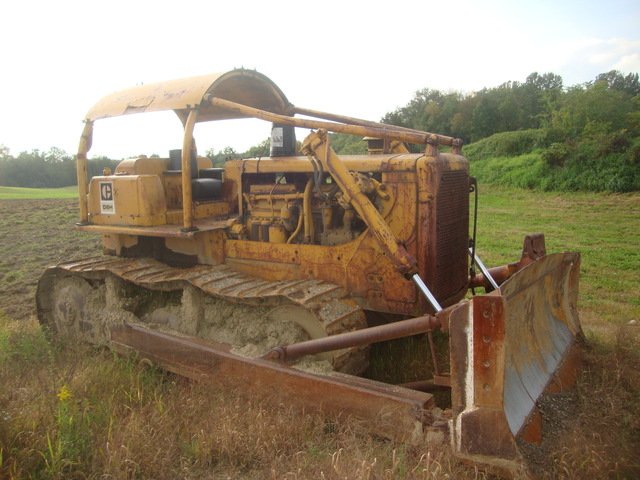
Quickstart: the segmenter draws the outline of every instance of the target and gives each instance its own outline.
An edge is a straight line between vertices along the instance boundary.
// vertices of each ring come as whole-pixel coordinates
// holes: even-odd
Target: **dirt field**
[[[83,234],[74,231],[73,226],[78,217],[78,207],[76,199],[42,199],[38,200],[0,200],[0,217],[2,221],[0,240],[0,305],[8,317],[18,319],[26,319],[35,312],[34,294],[38,279],[46,267],[63,261],[89,257],[101,253],[100,240],[99,235]]]

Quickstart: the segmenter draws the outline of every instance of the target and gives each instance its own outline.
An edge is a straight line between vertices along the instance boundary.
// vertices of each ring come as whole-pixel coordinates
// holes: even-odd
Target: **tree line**
[[[63,150],[53,146],[46,152],[35,149],[30,152],[24,151],[15,156],[10,155],[9,150],[0,144],[0,186],[34,188],[56,188],[77,185],[76,163],[74,157]],[[89,176],[101,175],[105,168],[109,168],[113,171],[120,161],[103,157],[96,157],[88,161],[87,167]]]
[[[524,82],[509,81],[495,88],[485,88],[477,92],[443,91],[427,88],[417,91],[409,103],[384,115],[382,122],[460,138],[468,145],[465,153],[473,163],[494,156],[513,156],[537,151],[550,173],[563,169],[579,173],[580,165],[592,165],[595,160],[598,168],[625,178],[615,183],[614,191],[640,190],[640,144],[638,140],[640,131],[640,82],[638,73],[623,74],[615,70],[599,75],[592,81],[566,88],[561,77],[553,73],[531,73]],[[21,153],[14,157],[0,144],[0,185],[27,187],[60,187],[77,184],[74,157],[53,146],[47,153],[36,150]],[[268,155],[268,141],[264,141],[241,154],[229,146],[220,152],[209,150],[205,154],[220,166],[229,158]],[[366,147],[360,138],[332,133],[332,146],[339,153],[362,153]],[[114,169],[118,162],[104,157],[89,160],[89,175],[98,175],[106,167]],[[576,184],[564,187],[571,189],[611,189],[611,182],[599,182],[598,185]],[[506,141],[505,132],[519,132]],[[497,135],[502,141],[488,142]],[[557,188],[552,181],[546,188]],[[497,151],[490,147],[500,145]],[[603,162],[609,166],[602,169]]]
[[[531,73],[524,82],[510,81],[495,88],[486,88],[474,93],[444,92],[427,88],[418,91],[407,105],[385,115],[382,122],[433,132],[459,138],[467,145],[500,132],[544,128],[551,130],[558,139],[581,136],[585,128],[611,131],[626,128],[638,128],[638,96],[640,92],[640,83],[637,73],[625,75],[617,71],[611,71],[597,76],[594,81],[564,89],[562,77],[552,73]]]
[[[534,129],[544,129],[552,142],[580,138],[584,133],[588,135],[596,131],[607,132],[626,129],[633,134],[638,134],[640,82],[638,73],[625,75],[615,70],[598,75],[594,81],[565,88],[561,76],[551,73],[540,74],[536,72],[529,75],[524,82],[510,81],[494,88],[485,88],[477,92],[442,91],[428,88],[418,90],[408,104],[386,114],[380,121],[384,123],[416,129],[462,139],[465,145],[479,141],[498,133]],[[346,150],[359,150],[362,145],[355,140],[348,141],[336,134],[337,145]]]

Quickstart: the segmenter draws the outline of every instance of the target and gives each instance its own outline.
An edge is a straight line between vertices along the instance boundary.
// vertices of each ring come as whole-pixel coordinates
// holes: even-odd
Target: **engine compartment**
[[[366,230],[367,226],[351,205],[347,197],[329,175],[312,175],[302,172],[294,173],[246,174],[243,179],[244,191],[242,197],[245,229],[236,230],[236,238],[255,241],[278,243],[310,244],[328,246],[340,245],[352,241]],[[390,201],[391,197],[386,188],[375,176],[381,179],[382,174],[352,172],[353,177],[379,211],[383,211]]]

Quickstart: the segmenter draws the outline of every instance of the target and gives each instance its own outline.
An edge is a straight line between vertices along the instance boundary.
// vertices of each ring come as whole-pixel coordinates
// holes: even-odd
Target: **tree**
[[[220,167],[224,166],[224,162],[230,159],[239,158],[242,156],[235,151],[232,147],[228,146],[218,153],[217,154],[213,148],[206,150],[205,155],[207,158],[211,159],[214,167]]]
[[[267,156],[270,154],[271,142],[269,137],[261,142],[257,145],[252,147],[244,154],[241,156],[250,158]]]
[[[499,132],[498,123],[499,118],[498,111],[498,104],[496,96],[490,94],[489,90],[485,89],[479,93],[479,100],[472,113],[472,123],[471,140],[476,141]]]
[[[628,93],[620,90],[610,89],[607,81],[599,81],[581,86],[572,87],[561,98],[556,109],[552,113],[548,127],[555,139],[578,138],[585,134],[592,132],[604,133],[634,127],[630,123],[632,114],[637,107]]]
[[[54,146],[49,149],[44,155],[45,161],[50,162],[60,162],[72,159],[72,157],[64,150]]]
[[[542,75],[535,72],[527,77],[526,82],[520,87],[520,95],[522,99],[523,109],[525,116],[523,128],[527,129],[534,128],[539,128],[544,121],[549,117],[563,93],[563,81],[560,76],[552,73],[546,73]]]
[[[605,82],[609,89],[625,93],[631,97],[634,97],[640,94],[640,82],[638,73],[630,73],[625,76],[620,72],[616,70],[613,70],[606,73],[600,74],[596,77],[595,83],[601,82]]]

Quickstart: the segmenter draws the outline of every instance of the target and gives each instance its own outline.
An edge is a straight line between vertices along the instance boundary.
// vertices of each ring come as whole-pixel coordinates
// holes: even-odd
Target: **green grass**
[[[576,251],[581,253],[580,307],[584,310],[583,323],[602,322],[620,325],[631,320],[640,318],[640,303],[637,289],[640,266],[640,194],[558,193],[537,193],[526,190],[517,190],[480,184],[480,210],[478,222],[478,250],[485,264],[493,266],[512,262],[520,256],[524,235],[541,232],[545,233],[547,252]]]
[[[44,199],[67,198],[77,198],[78,194],[77,187],[73,186],[58,188],[44,189],[28,188],[10,187],[0,186],[0,200],[15,199]]]

